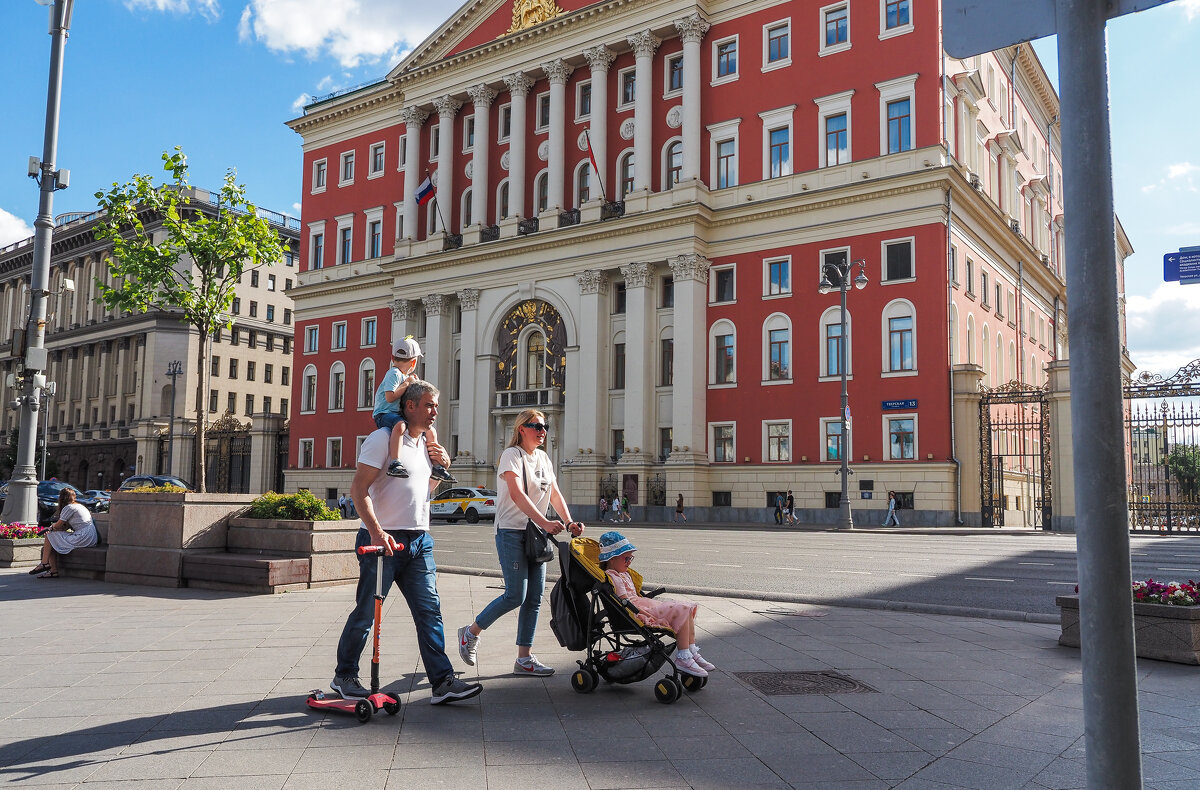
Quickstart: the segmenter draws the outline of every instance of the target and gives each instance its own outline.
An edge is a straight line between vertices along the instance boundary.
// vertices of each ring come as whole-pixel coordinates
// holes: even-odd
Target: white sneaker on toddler
[[[701,654],[697,645],[693,644],[690,650],[691,655],[694,661],[701,667],[708,672],[716,671],[716,666],[704,658]]]
[[[681,671],[694,676],[703,677],[707,677],[708,673],[704,668],[699,665],[690,653],[685,653],[678,651],[670,659],[673,665]]]

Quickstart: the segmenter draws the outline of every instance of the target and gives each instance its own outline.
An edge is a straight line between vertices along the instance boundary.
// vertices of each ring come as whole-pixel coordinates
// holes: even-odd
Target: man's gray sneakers
[[[459,653],[461,658],[467,665],[472,666],[476,665],[477,653],[477,646],[480,637],[475,635],[470,632],[469,626],[465,626],[458,629],[457,633],[459,645]]]
[[[339,693],[343,699],[365,699],[370,695],[370,691],[362,686],[358,676],[335,676],[330,685],[331,689]]]
[[[431,699],[431,704],[437,705],[471,698],[479,694],[482,690],[482,686],[477,683],[468,683],[452,675],[440,683],[433,691]]]

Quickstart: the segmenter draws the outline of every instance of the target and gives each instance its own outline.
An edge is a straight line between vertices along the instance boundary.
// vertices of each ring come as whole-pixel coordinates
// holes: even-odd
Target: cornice
[[[313,130],[367,111],[381,108],[385,105],[393,103],[399,108],[403,103],[403,92],[397,85],[385,82],[379,85],[378,89],[367,92],[350,94],[339,102],[337,98],[330,101],[328,105],[323,105],[312,113],[284,122],[287,126],[297,133],[306,136]]]

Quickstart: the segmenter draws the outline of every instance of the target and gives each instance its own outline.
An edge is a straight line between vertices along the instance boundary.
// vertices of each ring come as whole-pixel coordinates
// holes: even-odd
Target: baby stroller
[[[654,694],[659,703],[669,704],[677,700],[684,689],[692,693],[703,688],[709,679],[681,671],[667,660],[676,648],[675,634],[670,628],[644,625],[634,604],[619,598],[598,560],[600,551],[598,541],[576,536],[564,547],[559,543],[559,557],[562,574],[551,593],[552,618],[551,627],[562,646],[570,650],[583,650],[587,654],[571,677],[572,686],[578,693],[591,693],[602,678],[608,682],[625,684],[639,682],[655,674],[665,665],[669,672],[654,684]],[[652,597],[663,592],[662,588],[644,591],[642,577],[632,567],[629,572],[641,596]]]

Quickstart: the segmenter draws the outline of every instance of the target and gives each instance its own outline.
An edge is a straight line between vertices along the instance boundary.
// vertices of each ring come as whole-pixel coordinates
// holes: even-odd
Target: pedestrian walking
[[[632,519],[629,506],[629,501],[627,496],[622,496],[621,500],[621,504],[623,516],[623,520],[631,523]]]
[[[609,506],[607,498],[602,494],[599,500],[599,517],[600,521],[605,521],[608,512]]]
[[[338,502],[340,515],[344,519],[348,517],[347,500],[345,493],[342,493],[339,497]]]
[[[684,523],[688,522],[684,510],[684,499],[682,493],[678,493],[674,519],[677,523],[681,518]]]
[[[898,527],[901,526],[897,515],[898,505],[896,495],[894,491],[888,491],[888,507],[886,516],[882,525],[884,527],[893,525]]]
[[[784,515],[788,524],[791,525],[796,523],[794,509],[795,511],[794,500],[792,490],[788,489],[784,505]]]
[[[611,511],[614,517],[609,520],[616,523],[621,520],[621,503],[618,497],[614,496],[611,502]]]

